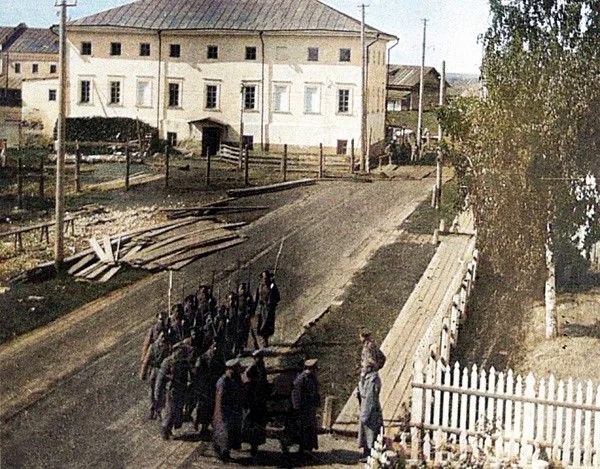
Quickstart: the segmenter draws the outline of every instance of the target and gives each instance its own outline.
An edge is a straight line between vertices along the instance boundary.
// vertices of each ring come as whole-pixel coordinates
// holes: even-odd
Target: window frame
[[[169,57],[172,58],[180,58],[181,56],[181,44],[179,43],[170,43],[169,46]]]
[[[49,73],[52,74],[56,74],[57,72],[57,64],[50,64],[49,69]]]
[[[110,45],[110,56],[121,56],[122,54],[122,43],[120,42],[111,42]]]
[[[351,48],[340,48],[339,51],[339,56],[338,58],[340,63],[350,63],[352,60],[352,52]],[[347,56],[346,58],[346,54],[347,52]]]
[[[36,74],[39,73],[39,64],[37,63],[33,63],[32,66],[32,74]]]
[[[245,60],[249,61],[253,61],[257,60],[257,47],[255,46],[245,46]],[[248,57],[252,55],[254,56],[252,57]],[[252,52],[252,54],[249,53]]]
[[[336,146],[336,155],[340,155],[344,156],[348,154],[348,140],[346,139],[337,139]],[[344,148],[344,152],[340,152],[340,148]]]
[[[352,115],[353,107],[353,101],[352,103],[353,94],[352,87],[348,86],[341,85],[336,88],[336,114],[341,115]],[[346,110],[342,110],[340,105],[342,104],[341,99],[341,92],[347,92],[347,101],[345,104],[347,108]]]
[[[153,108],[153,79],[150,77],[137,77],[136,82],[136,108]],[[149,103],[140,103],[139,98],[139,85],[143,82],[148,83],[149,87]]]
[[[290,106],[291,88],[291,83],[281,82],[273,82],[273,112],[281,114],[291,114]],[[287,95],[287,109],[277,109],[276,100],[276,88],[285,88]]]
[[[182,109],[182,80],[176,80],[170,79],[172,80],[168,80],[167,86],[167,90],[168,94],[167,101],[168,108],[173,109]],[[172,104],[172,86],[177,86],[177,104]]]
[[[80,55],[85,56],[91,56],[93,52],[92,42],[90,41],[81,41],[80,46]]]
[[[259,108],[259,84],[254,82],[248,83],[243,83],[243,90],[242,95],[244,112],[257,112]],[[254,94],[253,98],[254,100],[254,107],[247,107],[247,92],[250,88],[254,88]]]
[[[115,107],[122,107],[124,104],[124,98],[123,93],[124,89],[123,82],[123,77],[108,77],[108,106]],[[119,100],[116,102],[113,101],[113,84],[118,83],[118,94]]]
[[[50,102],[55,101],[53,102],[57,101],[57,89],[53,88],[49,88],[51,89],[48,89],[48,101]]]
[[[220,111],[220,83],[210,82],[206,82],[204,88],[204,110],[209,111]],[[214,106],[208,106],[208,99],[209,95],[208,90],[209,87],[215,87],[215,102]]]
[[[21,64],[20,62],[16,62],[12,65],[14,65],[14,73],[17,74],[21,74]]]
[[[218,60],[219,58],[219,49],[218,45],[210,44],[212,45],[207,45],[206,54],[206,59],[209,60]]]
[[[178,141],[178,136],[177,132],[167,131],[166,135],[166,139],[170,147],[171,146],[172,147],[177,145]]]
[[[151,44],[146,42],[139,44],[139,56],[142,57],[150,57],[151,55]]]
[[[318,115],[322,114],[321,110],[322,104],[322,95],[321,84],[317,83],[304,83],[304,91],[303,95],[304,99],[303,108],[303,114],[308,115]],[[306,99],[307,89],[310,88],[315,88],[317,91],[317,111],[308,111],[306,107],[306,103],[307,103]]]
[[[307,61],[310,62],[319,62],[319,48],[317,47],[308,47],[307,52]],[[316,58],[311,58],[311,52],[316,52]]]
[[[93,105],[92,80],[91,78],[80,78],[79,81],[78,92],[79,90],[78,97],[78,105]],[[83,83],[87,83],[87,100],[83,100],[84,95],[83,90]]]

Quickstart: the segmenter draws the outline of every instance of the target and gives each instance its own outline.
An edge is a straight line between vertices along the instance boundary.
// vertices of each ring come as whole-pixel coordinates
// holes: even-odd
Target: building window
[[[341,48],[339,51],[339,61],[342,62],[350,62],[351,60],[351,49],[345,48]]]
[[[86,104],[91,102],[91,84],[90,80],[81,80],[80,85],[80,103]]]
[[[50,74],[56,74],[57,72],[57,65],[55,64],[51,64],[49,68]]]
[[[21,72],[21,64],[19,63],[15,63],[14,66],[14,73],[16,74],[20,74]]]
[[[318,61],[319,59],[319,50],[320,49],[311,47],[309,48],[308,49],[308,61]]]
[[[180,107],[180,84],[178,83],[169,83],[169,107]]]
[[[110,81],[109,85],[110,95],[110,99],[109,103],[113,105],[117,105],[121,104],[121,82],[119,81]]]
[[[181,54],[181,48],[180,44],[170,44],[170,57],[178,58]]]
[[[81,55],[92,55],[92,43],[88,41],[83,41],[85,42],[81,42]]]
[[[206,85],[206,94],[205,109],[218,109],[218,85]]]
[[[121,54],[121,43],[119,42],[111,42],[110,53],[111,56],[120,56]]]
[[[178,142],[177,139],[177,133],[175,132],[167,132],[167,141],[170,146],[176,146]]]
[[[39,65],[37,64],[32,64],[32,73],[38,73],[39,69]]]
[[[141,43],[140,46],[140,56],[144,56],[146,57],[151,55],[151,51],[150,44],[148,43]]]
[[[248,60],[256,60],[257,56],[257,48],[253,46],[247,46],[245,49],[245,59]]]
[[[320,92],[319,87],[314,85],[310,85],[305,87],[304,112],[308,114],[318,114],[320,111]]]
[[[347,153],[348,140],[337,140],[337,155],[346,155]]]
[[[55,89],[49,89],[48,92],[48,100],[51,101],[56,101],[57,99],[57,90]]]
[[[338,105],[337,109],[338,113],[350,113],[350,89],[338,89]]]
[[[136,98],[136,105],[139,107],[152,107],[151,94],[152,89],[151,81],[147,79],[141,79],[137,81]]]
[[[283,61],[285,61],[289,59],[288,50],[289,49],[285,46],[276,46],[276,60]]]
[[[253,147],[253,135],[244,135],[243,138],[243,143],[244,147],[247,147],[251,152],[254,148]]]
[[[279,85],[275,84],[274,87],[274,95],[273,99],[274,103],[274,112],[289,112],[289,101],[290,89],[289,85]]]
[[[245,85],[243,88],[244,110],[255,110],[257,107],[257,85]]]
[[[208,47],[207,45],[207,59],[218,59],[218,46],[213,45],[209,45]]]

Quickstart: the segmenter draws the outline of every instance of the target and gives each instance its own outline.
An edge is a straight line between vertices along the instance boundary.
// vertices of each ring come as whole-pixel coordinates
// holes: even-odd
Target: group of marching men
[[[172,430],[181,428],[184,422],[192,422],[202,438],[209,436],[208,426],[212,425],[212,436],[214,448],[221,459],[228,460],[232,449],[240,449],[242,441],[250,444],[252,457],[257,454],[258,447],[266,441],[266,427],[268,422],[267,403],[272,391],[264,361],[265,350],[275,330],[275,313],[281,296],[270,271],[263,271],[254,297],[250,292],[249,283],[240,283],[236,290],[228,293],[225,305],[219,307],[210,286],[202,285],[196,294],[186,296],[182,304],[173,305],[168,313],[158,313],[157,322],[148,330],[142,351],[141,379],[150,381],[150,419],[161,419],[161,437],[166,440],[173,436]],[[315,374],[316,360],[305,360],[304,371],[295,378],[291,400],[293,409],[288,432],[288,444],[298,443],[301,452],[317,448],[317,410],[320,404],[319,385]],[[251,363],[244,368],[241,357],[249,353],[245,351],[251,337],[253,344]]]

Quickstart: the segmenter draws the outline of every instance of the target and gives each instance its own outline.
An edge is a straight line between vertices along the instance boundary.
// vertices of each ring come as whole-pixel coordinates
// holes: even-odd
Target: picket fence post
[[[411,429],[411,458],[415,460],[419,458],[419,451],[421,444],[423,417],[423,389],[417,386],[412,386]],[[413,365],[413,383],[417,385],[423,383],[423,362],[418,356]]]

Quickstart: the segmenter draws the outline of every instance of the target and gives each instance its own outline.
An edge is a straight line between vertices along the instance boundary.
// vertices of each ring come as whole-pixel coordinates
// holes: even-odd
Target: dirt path
[[[174,442],[161,442],[156,424],[143,420],[146,413],[146,388],[137,378],[139,354],[143,334],[155,312],[166,305],[167,275],[159,274],[67,316],[47,328],[22,337],[0,348],[0,416],[3,422],[2,437],[2,457],[5,467],[77,467],[94,465],[102,467],[149,467],[158,463]],[[200,281],[209,282],[213,271],[228,272],[234,277],[237,264],[248,265],[254,285],[259,271],[272,267],[282,237],[286,238],[277,278],[283,296],[278,319],[278,341],[293,341],[302,330],[305,323],[331,304],[357,269],[365,263],[374,249],[389,238],[389,229],[396,227],[429,192],[432,180],[418,181],[386,181],[371,183],[327,182],[305,189],[255,197],[252,202],[280,207],[246,228],[248,243],[194,263],[175,277],[174,292],[192,292]],[[226,274],[216,283],[222,299],[228,286],[228,278]]]

